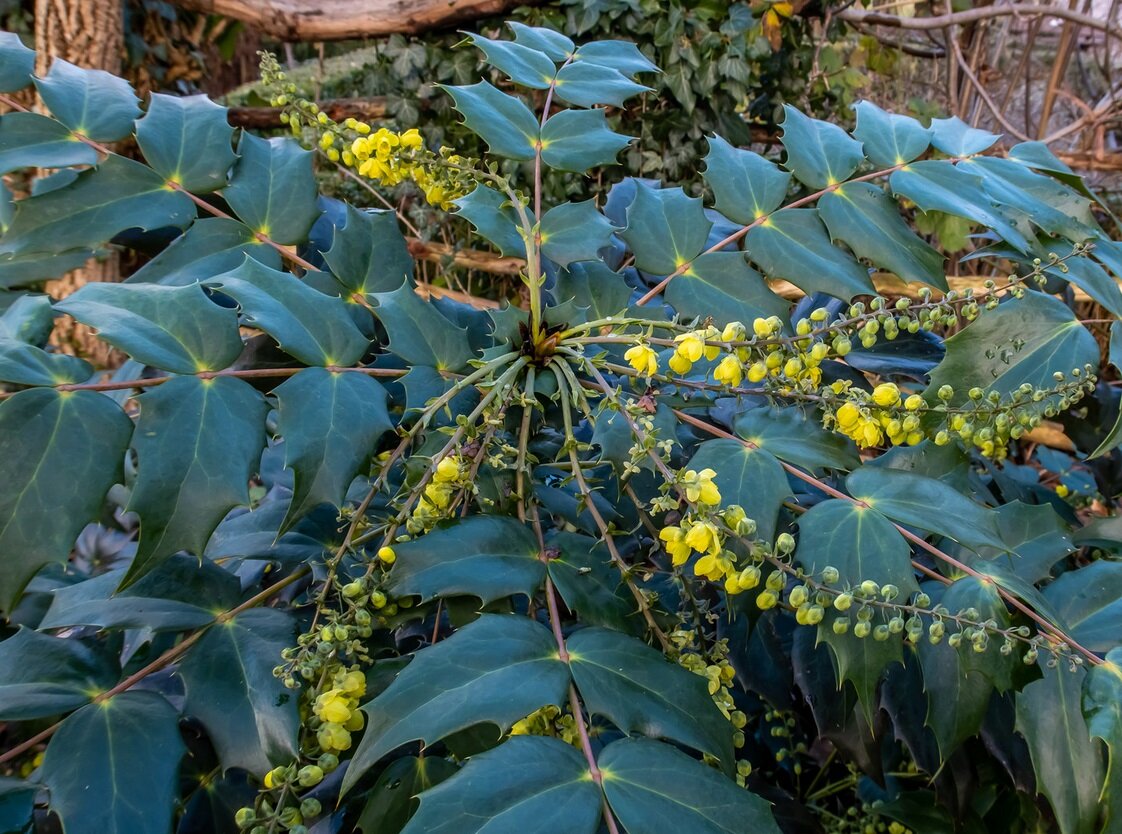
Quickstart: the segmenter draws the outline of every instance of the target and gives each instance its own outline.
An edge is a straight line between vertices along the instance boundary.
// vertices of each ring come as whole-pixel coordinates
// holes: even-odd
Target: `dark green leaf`
[[[632,292],[622,275],[613,271],[601,261],[573,263],[569,268],[558,273],[552,293],[558,303],[572,302],[578,307],[586,310],[585,321],[595,320],[620,313],[627,307]]]
[[[23,832],[29,830],[34,810],[34,801],[40,787],[36,784],[11,777],[0,777],[0,832]]]
[[[704,174],[706,182],[714,194],[716,211],[740,224],[748,224],[778,208],[785,199],[792,174],[783,171],[772,162],[753,152],[735,148],[718,135],[708,139],[709,152],[704,159],[706,167]]]
[[[378,306],[374,311],[389,335],[389,350],[408,363],[453,371],[463,368],[473,356],[466,330],[454,324],[442,315],[435,305],[420,298],[415,292],[411,282],[406,282],[394,291],[374,294]]]
[[[476,232],[497,247],[501,254],[522,256],[525,252],[525,244],[519,230],[519,219],[515,210],[510,204],[508,198],[493,189],[483,185],[478,185],[471,193],[454,201],[458,209],[458,215],[464,217],[475,228]]]
[[[185,194],[169,190],[161,178],[144,165],[118,156],[109,156],[94,169],[83,172],[71,185],[17,202],[15,217],[0,243],[0,254],[30,252],[58,254],[74,249],[99,247],[121,232],[134,228],[149,230],[166,226],[185,228],[195,215],[194,206]]]
[[[78,357],[62,354],[49,353],[33,345],[11,339],[0,337],[0,381],[25,385],[52,385],[84,382],[93,375],[93,367]]]
[[[54,327],[54,312],[49,295],[22,295],[14,300],[0,315],[0,338],[15,340],[43,347],[46,343]]]
[[[911,231],[900,215],[898,205],[880,187],[867,183],[849,183],[825,195],[819,200],[818,210],[832,238],[846,243],[857,256],[882,269],[892,272],[907,282],[924,283],[945,291],[948,287],[943,268],[944,257]]]
[[[895,584],[903,597],[909,597],[919,590],[911,563],[911,551],[908,544],[887,518],[875,510],[838,499],[829,499],[813,507],[798,520],[800,535],[798,554],[799,561],[809,573],[818,573],[828,565],[839,570],[841,587],[855,587],[868,578],[881,585]]]
[[[747,233],[746,249],[751,259],[761,266],[770,277],[788,280],[808,294],[821,292],[846,300],[855,295],[875,292],[867,269],[832,243],[816,209],[782,209]]]
[[[731,321],[751,322],[757,317],[784,316],[789,308],[788,303],[772,291],[759,273],[748,266],[742,253],[721,251],[701,255],[694,259],[689,268],[668,285],[665,294],[666,301],[684,318],[712,318],[715,325],[721,327]]]
[[[25,46],[19,36],[14,32],[0,32],[0,92],[12,92],[20,90],[32,83],[31,75],[34,70],[35,52]]]
[[[931,143],[935,148],[952,157],[965,157],[980,153],[990,147],[1000,139],[999,135],[971,127],[955,115],[949,118],[932,119],[930,128]]]
[[[661,653],[631,636],[598,627],[586,627],[576,632],[566,641],[570,656],[570,667],[574,682],[588,711],[606,718],[627,734],[637,733],[671,740],[717,757],[729,773],[733,768],[732,727],[716,706],[708,692],[708,680],[666,659]]]
[[[847,134],[838,126],[808,117],[790,105],[784,105],[783,133],[781,139],[787,154],[784,164],[800,181],[813,189],[821,189],[847,180],[864,160],[862,145]]]
[[[632,634],[643,631],[644,625],[637,613],[635,601],[622,582],[619,569],[612,563],[611,557],[604,544],[591,537],[575,533],[555,532],[547,541],[547,546],[557,549],[557,555],[549,560],[547,566],[550,577],[568,608],[578,613],[582,622]]]
[[[860,465],[860,458],[852,441],[836,433],[827,431],[803,409],[783,407],[761,407],[748,410],[736,420],[735,431],[739,436],[769,452],[779,459],[811,471],[827,468],[850,470]]]
[[[24,721],[68,712],[89,703],[91,699],[117,683],[119,670],[109,657],[78,640],[53,637],[21,627],[14,635],[0,643],[0,721]]]
[[[563,110],[550,117],[541,130],[542,160],[545,165],[558,170],[583,174],[593,167],[614,164],[618,153],[631,142],[632,138],[612,132],[608,126],[603,109],[589,110]]]
[[[581,754],[571,746],[557,739],[527,736],[514,738],[486,752],[471,757],[461,772],[421,795],[420,808],[404,829],[405,834],[480,834],[487,832],[533,832],[537,834],[595,834],[601,817],[601,795]]]
[[[366,351],[369,343],[358,328],[341,299],[319,292],[290,273],[274,270],[247,256],[240,266],[226,273],[205,280],[205,284],[218,290],[238,302],[244,322],[267,333],[275,339],[282,350],[307,365],[349,367],[358,361]]]
[[[568,667],[560,660],[556,643],[547,628],[523,616],[483,615],[447,639],[420,651],[383,693],[361,707],[368,717],[368,726],[343,781],[343,793],[386,754],[407,742],[421,740],[431,744],[454,732],[484,722],[496,724],[504,733],[513,723],[545,705],[562,705],[570,679]]]
[[[459,771],[458,767],[445,759],[429,756],[421,758],[408,756],[395,760],[385,769],[372,789],[355,827],[364,834],[399,834],[418,807],[417,795],[443,782]]]
[[[198,283],[239,266],[247,256],[273,269],[281,268],[281,259],[277,250],[257,240],[247,227],[237,220],[217,217],[198,219],[180,236],[154,258],[126,279],[126,283],[154,283],[176,286]]]
[[[47,747],[40,773],[41,781],[50,789],[50,809],[58,815],[67,834],[134,834],[138,832],[168,832],[178,791],[179,761],[185,749],[178,730],[177,713],[163,697],[151,692],[125,692],[102,704],[86,706],[66,719]]]
[[[565,268],[574,261],[595,260],[599,251],[609,245],[615,228],[607,218],[598,211],[594,200],[580,202],[567,202],[550,209],[542,218],[540,231],[543,255]]]
[[[0,121],[0,175],[25,168],[60,168],[78,165],[95,165],[98,160],[98,153],[87,144],[75,140],[69,130],[53,119],[34,113],[13,112],[5,115]]]
[[[497,599],[518,594],[532,596],[541,584],[545,571],[536,538],[530,529],[516,520],[499,516],[482,515],[470,517],[436,529],[426,535],[394,547],[398,558],[389,576],[389,587],[396,596],[417,595],[424,601],[438,597],[469,595],[477,597],[485,604]]]
[[[202,95],[182,97],[153,93],[146,114],[136,125],[136,140],[148,164],[165,179],[177,183],[187,190],[196,193],[212,191],[226,185],[228,171],[237,160],[231,145],[233,129],[227,122],[226,110]]]
[[[836,620],[845,615],[832,609],[826,612],[825,618],[818,628],[818,642],[827,644],[830,648],[836,665],[836,677],[840,691],[848,681],[853,684],[865,723],[872,728],[877,710],[877,695],[878,687],[890,665],[903,663],[903,642],[898,636],[889,634],[885,640],[876,640],[871,634],[863,638],[855,636],[852,625],[842,634],[835,633],[833,625]],[[870,622],[872,628],[886,623],[887,619],[882,612],[877,611]]]
[[[992,556],[996,565],[1007,567],[1018,576],[1030,583],[1035,583],[1047,578],[1053,565],[1076,548],[1070,537],[1070,530],[1051,505],[1026,505],[1017,500],[996,508],[999,532],[1005,544],[1006,553],[982,549],[982,554]]]
[[[769,834],[780,834],[767,802],[742,788],[715,770],[693,759],[669,745],[647,739],[634,738],[620,740],[608,745],[600,755],[598,765],[604,776],[604,791],[612,811],[629,834]]]
[[[324,255],[325,262],[342,285],[352,292],[362,294],[393,290],[400,286],[403,280],[412,279],[414,264],[398,226],[394,212],[377,210],[363,211],[346,204],[346,226],[335,228],[332,246]]]
[[[627,208],[627,229],[620,233],[635,254],[635,264],[638,269],[656,275],[667,275],[694,258],[704,249],[712,224],[705,216],[702,200],[688,196],[681,188],[657,189],[638,182],[633,202]]]
[[[1122,410],[1120,410],[1113,426],[1098,446],[1089,457],[1089,459],[1100,457],[1111,452],[1122,444]],[[1116,369],[1122,369],[1122,322],[1116,321],[1111,324],[1108,354],[1108,360]]]
[[[45,388],[23,391],[0,403],[0,600],[0,609],[10,612],[27,582],[45,563],[65,560],[83,527],[99,515],[106,492],[118,480],[133,424],[114,401],[95,392],[62,392]]]
[[[1122,562],[1095,561],[1081,568],[1066,572],[1044,590],[1045,598],[1054,605],[1060,621],[1075,640],[1093,652],[1107,652],[1122,644]]]
[[[505,74],[517,84],[527,87],[544,90],[549,88],[557,70],[554,61],[537,49],[518,42],[495,40],[476,34],[468,34],[468,40],[483,52],[485,62]],[[457,103],[457,108],[462,110]]]
[[[783,468],[771,453],[762,449],[754,449],[737,440],[715,439],[701,443],[687,468],[699,471],[706,468],[714,469],[717,473],[713,480],[720,492],[722,506],[739,505],[757,524],[757,537],[770,543],[774,538],[779,511],[784,501],[792,496]]]
[[[627,99],[639,93],[647,91],[649,88],[631,81],[616,69],[587,61],[577,61],[561,68],[557,74],[555,88],[555,98],[582,107],[592,107],[596,105],[608,105],[621,107]]]
[[[471,86],[443,87],[453,98],[455,108],[463,115],[465,126],[485,141],[493,155],[519,160],[533,160],[538,139],[539,127],[538,119],[521,100],[500,91],[485,80]]]
[[[1114,832],[1122,819],[1122,649],[1115,649],[1106,655],[1105,662],[1090,669],[1085,680],[1082,706],[1092,738],[1101,739],[1108,749],[1108,762],[1101,799],[1104,809],[1104,823],[1103,832]]]
[[[137,553],[123,584],[129,585],[176,551],[186,550],[201,556],[212,531],[231,508],[249,503],[248,480],[257,468],[265,441],[264,424],[267,408],[263,397],[244,381],[228,377],[205,379],[178,376],[141,396],[141,413],[132,445],[138,455],[138,474],[127,509],[140,516],[140,538]]]
[[[598,40],[581,45],[573,55],[574,61],[583,61],[615,69],[628,77],[632,77],[637,73],[658,71],[658,67],[645,57],[634,42],[619,40]]]
[[[625,463],[630,460],[630,450],[634,443],[634,437],[628,422],[618,411],[602,405],[595,415],[591,444],[600,448],[600,461],[610,461],[618,471],[622,471]],[[664,403],[658,403],[654,416],[654,431],[647,433],[661,440],[674,438],[678,421],[670,408]],[[648,459],[639,465],[653,470],[653,466]]]
[[[243,131],[237,148],[239,157],[228,186],[221,193],[239,218],[255,233],[264,234],[279,244],[295,244],[303,241],[319,213],[316,200],[317,189],[312,168],[313,153],[303,149],[291,139],[281,138],[263,139]]]
[[[530,26],[510,20],[507,24],[513,32],[517,43],[541,51],[554,61],[564,61],[576,48],[572,40],[563,34],[548,28]]]
[[[260,778],[274,766],[289,763],[297,754],[297,736],[300,725],[296,694],[288,690],[271,671],[279,661],[281,651],[293,643],[295,625],[290,616],[274,609],[251,609],[208,630],[182,661],[178,672],[186,689],[185,712],[201,721],[217,751],[223,769],[241,768]]]
[[[89,283],[57,304],[55,308],[98,330],[99,338],[122,350],[140,363],[175,373],[186,374],[225,369],[237,359],[243,348],[234,311],[211,302],[198,284],[176,287],[148,284]]]
[[[0,255],[0,289],[30,286],[44,280],[58,277],[85,264],[94,256],[94,252],[89,250],[78,250],[55,255],[44,255],[33,252],[21,255],[8,257]]]
[[[853,106],[856,112],[856,126],[852,135],[863,143],[864,153],[873,164],[879,167],[886,168],[913,161],[926,151],[931,141],[931,130],[923,127],[917,120],[906,116],[886,112],[868,101],[862,101]]]
[[[133,121],[140,115],[139,101],[127,81],[102,70],[81,68],[59,58],[54,58],[46,77],[33,79],[40,96],[51,114],[69,129],[90,139],[101,142],[110,142],[122,139],[133,131]]]

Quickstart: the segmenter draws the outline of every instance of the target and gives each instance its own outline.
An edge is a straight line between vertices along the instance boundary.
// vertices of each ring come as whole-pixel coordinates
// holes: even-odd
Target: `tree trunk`
[[[35,21],[36,73],[41,77],[46,74],[53,59],[62,58],[76,65],[121,74],[124,47],[122,0],[35,0]],[[88,328],[66,317],[60,317],[51,340],[62,351],[83,356],[100,365],[111,363],[110,347],[92,335]],[[65,297],[88,282],[120,280],[118,255],[111,251],[105,259],[89,261],[86,266],[47,283],[46,292],[56,298]]]

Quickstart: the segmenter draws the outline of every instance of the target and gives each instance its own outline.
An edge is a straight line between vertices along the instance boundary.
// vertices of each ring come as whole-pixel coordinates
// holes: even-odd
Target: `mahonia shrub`
[[[1070,304],[1073,285],[1118,316],[1122,250],[1097,223],[1094,195],[1038,143],[991,155],[996,137],[949,118],[928,127],[862,102],[853,133],[787,108],[782,165],[712,136],[703,168],[712,203],[651,181],[621,180],[603,203],[542,204],[545,170],[586,173],[613,162],[631,140],[610,129],[605,111],[639,95],[654,66],[629,42],[575,43],[557,31],[517,26],[512,40],[471,39],[510,86],[480,83],[445,90],[490,151],[482,160],[428,145],[420,133],[328,119],[266,55],[262,71],[290,125],[314,129],[321,149],[370,184],[414,182],[433,203],[452,206],[501,251],[523,258],[526,305],[479,309],[423,293],[395,215],[317,199],[310,149],[234,131],[207,99],[152,95],[144,110],[125,82],[57,60],[44,78],[32,78],[33,55],[11,34],[0,39],[0,99],[33,83],[50,114],[11,112],[0,117],[0,170],[52,169],[26,198],[1,202],[0,281],[9,289],[0,325],[0,540],[0,719],[5,722],[0,814],[5,830],[87,832],[643,832],[1105,831],[1120,825],[1122,611],[1109,522],[1080,525],[1071,507],[1019,460],[1018,445],[1047,421],[1098,403],[1099,347]],[[910,228],[913,209],[960,215],[986,232],[978,252],[1006,274],[970,292],[949,289],[941,255]],[[154,255],[123,284],[88,284],[60,301],[32,290],[113,245]],[[71,316],[128,359],[110,375],[46,347],[56,316]],[[1082,432],[1083,455],[1112,455],[1122,428]],[[872,270],[896,276],[898,292],[878,294]],[[143,162],[112,150],[132,136]],[[794,305],[778,292],[783,281],[801,292]]]

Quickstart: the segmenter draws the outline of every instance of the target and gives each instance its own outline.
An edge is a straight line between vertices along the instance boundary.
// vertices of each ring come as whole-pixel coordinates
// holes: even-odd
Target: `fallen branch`
[[[335,121],[341,122],[350,117],[365,121],[385,119],[388,113],[386,97],[373,97],[369,98],[348,98],[324,100],[318,103],[319,108]],[[235,127],[255,129],[279,128],[282,124],[280,117],[283,108],[263,106],[238,106],[228,108],[228,122]]]

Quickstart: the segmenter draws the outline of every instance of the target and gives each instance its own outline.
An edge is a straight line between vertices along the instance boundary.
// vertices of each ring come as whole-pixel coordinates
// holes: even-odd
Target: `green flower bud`
[[[322,768],[316,765],[306,765],[299,770],[298,775],[299,784],[304,787],[313,787],[321,782],[324,777],[324,772]],[[314,816],[314,814],[309,814],[309,816]]]
[[[300,813],[305,818],[313,818],[317,816],[321,813],[322,809],[321,803],[315,798],[310,797],[302,800],[300,807]]]
[[[789,533],[781,533],[776,540],[776,546],[780,553],[789,554],[795,550],[795,540]]]
[[[840,573],[837,568],[830,566],[825,566],[822,571],[822,581],[826,584],[831,585],[837,583],[840,578]]]
[[[847,633],[849,629],[850,622],[847,617],[839,617],[834,620],[832,624],[832,629],[835,634],[840,635]]]
[[[242,807],[235,813],[235,823],[240,828],[247,828],[255,821],[256,817],[255,809],[251,807]]]
[[[850,608],[853,602],[853,596],[849,593],[843,593],[835,598],[833,605],[836,610],[844,612]]]
[[[870,624],[866,621],[860,620],[855,625],[853,631],[854,635],[859,638],[864,638],[868,636],[871,630]]]

